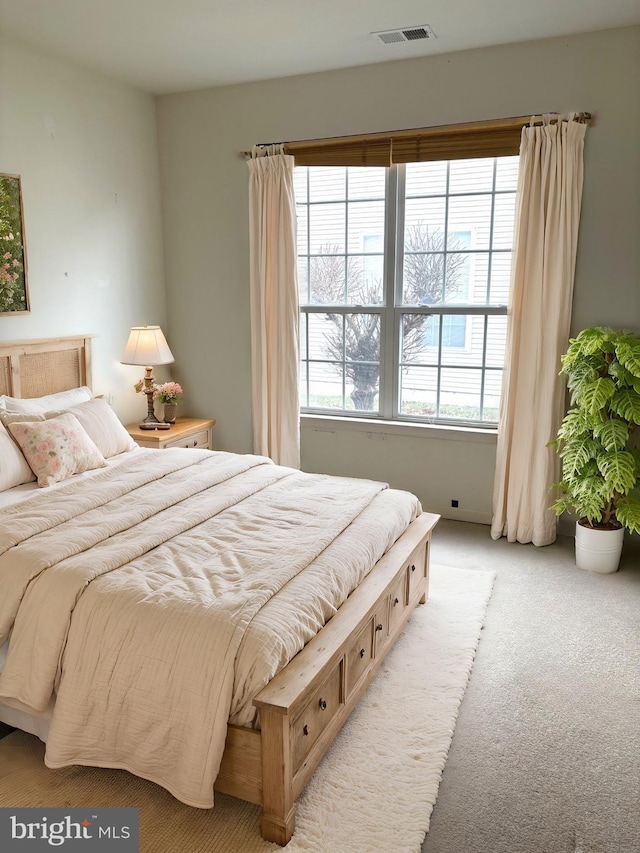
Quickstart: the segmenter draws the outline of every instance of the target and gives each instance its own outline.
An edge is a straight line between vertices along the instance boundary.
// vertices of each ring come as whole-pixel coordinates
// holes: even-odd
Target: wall
[[[134,393],[133,385],[145,371],[118,363],[131,325],[166,322],[155,107],[152,97],[104,77],[0,36],[0,172],[21,175],[22,182],[31,310],[30,314],[0,317],[0,338],[4,341],[93,333],[93,373],[95,393],[113,393],[114,407],[125,422],[142,419],[147,401]]]
[[[640,27],[567,37],[161,97],[158,106],[166,265],[171,340],[177,360],[175,373],[185,383],[191,412],[217,418],[216,446],[239,452],[251,451],[250,354],[247,167],[237,153],[258,142],[291,140],[471,121],[551,111],[587,110],[596,116],[587,133],[582,223],[578,257],[573,329],[597,323],[640,327],[640,240],[640,184],[638,151],[640,113],[636,82],[640,78]],[[453,517],[489,522],[496,441],[492,436],[435,429],[305,420],[302,429],[302,464],[304,469],[382,478],[415,491],[428,509]],[[459,510],[450,510],[450,499],[459,500]]]

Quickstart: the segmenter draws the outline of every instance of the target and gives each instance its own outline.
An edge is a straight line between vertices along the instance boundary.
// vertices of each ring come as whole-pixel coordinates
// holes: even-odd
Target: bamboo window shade
[[[476,158],[500,156],[513,156],[519,153],[522,128],[531,123],[531,116],[520,117],[364,135],[289,142],[283,145],[284,153],[295,156],[296,166],[388,166],[398,163]],[[577,120],[587,121],[591,116],[587,113],[580,113]]]

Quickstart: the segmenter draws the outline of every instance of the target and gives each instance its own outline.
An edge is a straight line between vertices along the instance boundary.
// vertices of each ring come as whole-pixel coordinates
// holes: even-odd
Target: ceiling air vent
[[[421,25],[417,26],[377,32],[369,34],[376,40],[384,44],[390,44],[436,38],[435,33],[429,25]]]

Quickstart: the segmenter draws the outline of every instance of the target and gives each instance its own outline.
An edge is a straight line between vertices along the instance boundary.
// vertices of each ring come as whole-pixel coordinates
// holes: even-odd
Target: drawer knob
[[[359,654],[360,658],[363,658],[365,654],[365,649],[363,648],[361,648]]]
[[[308,734],[309,736],[309,729],[308,725],[305,724],[303,728],[303,735],[307,736]]]
[[[393,605],[394,603],[394,608],[398,603],[399,605],[399,599],[396,597],[394,600]]]
[[[319,702],[319,706],[320,710],[326,710],[327,706],[327,701],[322,698],[320,698]]]
[[[411,566],[411,571],[415,573],[416,567],[413,563]]]
[[[382,631],[383,627],[383,625],[379,623],[375,627],[376,632],[378,631]]]

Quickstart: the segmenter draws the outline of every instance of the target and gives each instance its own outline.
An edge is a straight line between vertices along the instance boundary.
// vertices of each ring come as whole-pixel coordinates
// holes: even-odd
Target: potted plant
[[[166,382],[165,384],[154,386],[153,399],[163,404],[163,421],[170,424],[175,423],[178,404],[182,398],[183,390],[181,386],[175,382]]]
[[[617,571],[625,529],[633,533],[640,533],[640,496],[638,488],[640,473],[640,458],[638,425],[640,421],[640,337],[628,331],[616,331],[606,327],[594,327],[582,330],[575,339],[571,339],[566,353],[562,358],[562,374],[566,375],[571,397],[571,405],[552,444],[562,458],[562,480],[555,485],[560,495],[551,508],[559,515],[573,509],[578,517],[576,525],[576,562],[579,567],[605,573]]]

